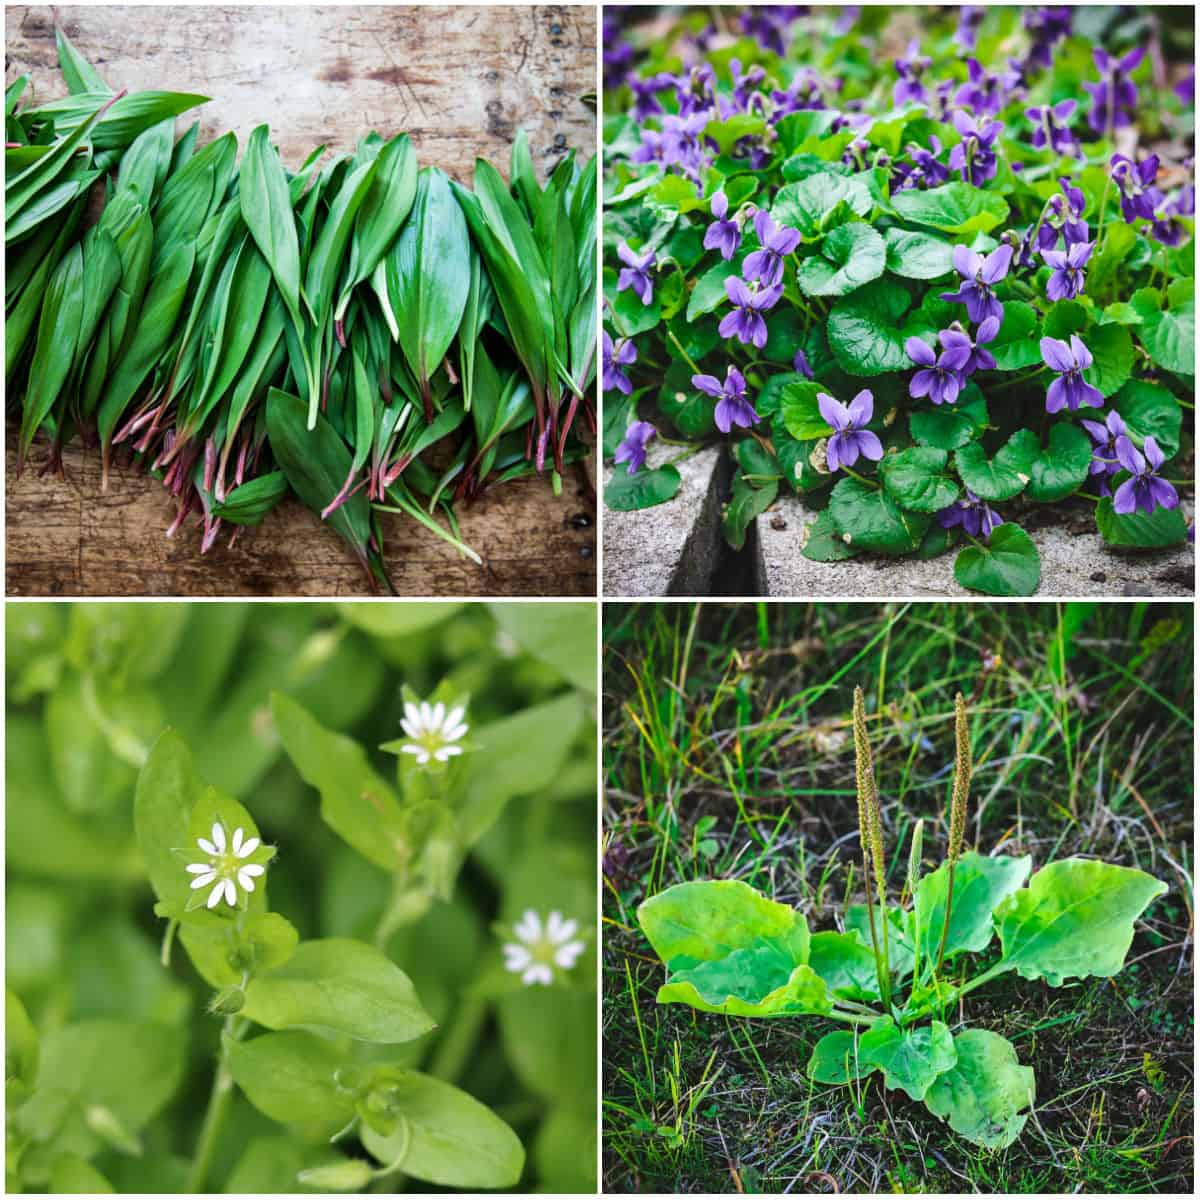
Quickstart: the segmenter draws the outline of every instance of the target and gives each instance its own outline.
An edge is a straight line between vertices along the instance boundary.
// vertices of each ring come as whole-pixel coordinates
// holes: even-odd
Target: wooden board
[[[266,120],[287,164],[294,169],[317,144],[345,152],[368,130],[410,133],[419,159],[469,184],[476,156],[492,160],[506,175],[511,138],[523,126],[538,167],[551,168],[568,146],[590,156],[595,146],[595,117],[579,97],[595,90],[596,9],[583,5],[520,7],[62,7],[56,12],[70,39],[115,88],[193,91],[213,97],[199,112],[201,143],[232,128],[243,146],[252,128]],[[107,497],[99,493],[99,457],[75,444],[65,454],[66,481],[29,471],[17,482],[10,438],[6,471],[6,588],[9,595],[368,595],[365,578],[345,544],[298,503],[288,500],[229,549],[226,537],[202,558],[194,520],[170,541],[163,537],[174,507],[158,482],[127,469],[114,473]],[[475,506],[461,509],[462,536],[485,560],[477,567],[409,519],[384,517],[385,552],[392,581],[402,595],[595,595],[595,494],[584,468],[569,468],[561,497],[553,497],[547,478],[494,486]],[[6,81],[28,71],[40,98],[63,95],[49,7],[6,8]]]

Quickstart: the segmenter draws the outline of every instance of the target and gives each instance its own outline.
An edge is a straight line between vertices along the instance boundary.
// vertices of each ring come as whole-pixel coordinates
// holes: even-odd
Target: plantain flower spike
[[[955,703],[956,764],[952,801],[948,858],[951,863],[957,862],[961,852],[965,829],[967,801],[969,793],[972,768],[970,738],[965,698],[958,692]]]
[[[869,844],[880,905],[884,905],[884,876],[885,864],[879,803],[875,780],[871,750],[867,734],[863,693],[861,687],[856,687],[854,697],[853,721],[856,756],[856,779],[858,796],[861,838],[865,827],[866,839],[864,844]]]
[[[914,896],[920,880],[923,846],[923,832],[924,818],[919,818],[915,823],[912,833],[906,883],[906,889],[910,897]]]

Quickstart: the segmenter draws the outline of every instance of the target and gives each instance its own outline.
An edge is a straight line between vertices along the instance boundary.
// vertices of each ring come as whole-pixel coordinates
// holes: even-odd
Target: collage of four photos
[[[1188,5],[6,5],[5,847],[5,1194],[1194,1194],[1195,374],[1195,7]]]

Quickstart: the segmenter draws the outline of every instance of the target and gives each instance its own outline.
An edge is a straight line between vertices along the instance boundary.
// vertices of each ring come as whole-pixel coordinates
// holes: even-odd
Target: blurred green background
[[[383,949],[410,977],[439,1028],[392,1056],[466,1089],[514,1126],[527,1150],[526,1172],[517,1191],[590,1192],[596,1187],[596,807],[595,604],[348,603],[6,604],[7,751],[6,983],[25,1005],[40,1038],[83,1018],[114,1017],[166,1024],[188,1043],[188,1072],[167,1108],[141,1132],[142,1156],[107,1149],[93,1163],[120,1192],[181,1191],[211,1084],[220,1019],[204,1011],[211,993],[177,945],[166,969],[159,962],[163,931],[132,831],[132,801],[138,769],[162,728],[174,726],[191,746],[201,778],[242,801],[278,852],[270,899],[304,937],[354,936],[371,942],[390,895],[390,878],[343,843],[320,819],[318,799],[284,755],[269,712],[270,692],[287,692],[325,725],[362,743],[376,768],[392,779],[397,761],[377,747],[399,735],[402,683],[424,697],[446,678],[471,696],[469,722],[481,726],[570,691],[580,700],[572,718],[512,748],[506,779],[527,763],[529,787],[508,798],[496,823],[471,852],[449,902],[435,901],[427,916],[393,934]],[[234,1192],[296,1192],[295,1172],[321,1155],[299,1128],[276,1126],[238,1094],[215,1156],[211,1180]],[[502,969],[498,921],[510,923],[526,908],[559,908],[580,920],[590,948],[567,982],[525,989]],[[430,1189],[393,1176],[376,1187]]]

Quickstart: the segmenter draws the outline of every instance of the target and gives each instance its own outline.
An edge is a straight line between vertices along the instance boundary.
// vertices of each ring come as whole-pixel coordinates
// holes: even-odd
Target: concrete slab
[[[825,596],[875,598],[913,596],[978,597],[959,586],[953,577],[954,552],[927,561],[867,554],[838,563],[814,563],[800,553],[804,528],[817,516],[797,497],[787,497],[758,519],[758,589],[761,595],[802,598]],[[1096,531],[1088,506],[1068,507],[1065,516],[1044,510],[1044,522],[1022,519],[1022,525],[1037,544],[1042,562],[1041,598],[1190,596],[1194,594],[1194,548],[1189,544],[1162,551],[1131,553],[1109,549]],[[1190,502],[1184,506],[1189,520],[1194,516]]]
[[[603,508],[603,592],[606,597],[709,595],[721,552],[721,503],[729,488],[729,465],[719,446],[705,449],[675,464],[683,481],[675,499],[646,510],[623,512]],[[648,446],[647,467],[657,468],[680,454],[679,446],[670,446],[654,441]],[[610,464],[604,472],[605,487],[614,475]]]

